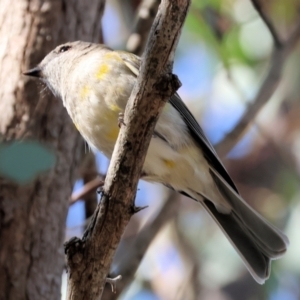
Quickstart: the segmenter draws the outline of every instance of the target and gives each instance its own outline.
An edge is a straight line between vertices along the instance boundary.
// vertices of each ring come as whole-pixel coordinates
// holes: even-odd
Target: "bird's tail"
[[[261,216],[244,201],[218,174],[211,171],[215,182],[224,198],[226,199],[232,208],[229,214],[220,213],[208,198],[201,202],[205,208],[213,218],[242,258],[249,271],[253,277],[258,283],[263,284],[270,274],[270,265],[272,259],[277,259],[285,253],[289,243],[288,239],[280,230],[276,228]]]

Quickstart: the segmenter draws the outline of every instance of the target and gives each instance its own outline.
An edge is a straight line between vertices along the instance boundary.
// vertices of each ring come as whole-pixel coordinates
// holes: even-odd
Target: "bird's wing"
[[[174,94],[169,101],[172,106],[178,111],[184,120],[189,129],[192,136],[197,144],[199,145],[202,150],[203,154],[209,163],[210,167],[212,168],[223,177],[228,184],[237,192],[238,191],[235,185],[219,158],[215,150],[207,138],[205,134],[200,126],[192,114],[176,92],[175,96]]]
[[[221,175],[228,184],[238,193],[238,191],[236,187],[219,158],[215,150],[207,138],[205,134],[200,126],[192,114],[184,103],[181,99],[177,93],[170,98],[169,103],[179,112],[186,124],[191,134],[195,141],[200,147],[202,150],[203,154],[209,163],[210,167],[217,173]],[[132,72],[134,75],[138,76],[139,72],[139,68],[141,63],[140,57],[130,53],[121,51],[117,51],[124,62],[127,66]]]

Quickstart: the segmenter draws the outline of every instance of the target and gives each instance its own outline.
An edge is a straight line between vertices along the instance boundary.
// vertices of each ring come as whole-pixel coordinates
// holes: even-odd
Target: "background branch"
[[[86,196],[92,193],[94,193],[96,197],[96,190],[104,185],[104,176],[100,176],[91,180],[85,184],[84,185],[80,191],[72,194],[69,201],[69,205],[71,205],[75,203],[79,200],[81,199],[85,199]]]
[[[271,20],[267,13],[266,14],[261,4],[260,0],[251,0],[252,3],[254,7],[255,8],[265,24],[268,28],[273,38],[274,42],[276,48],[280,48],[282,46],[282,42],[278,34],[276,29],[275,29],[274,25]]]
[[[82,178],[85,185],[90,183],[94,178],[98,179],[97,176],[98,175],[95,156],[92,152],[84,153],[84,157],[81,166],[80,170],[80,174]],[[97,193],[92,191],[87,193],[83,194],[82,199],[84,200],[85,210],[85,219],[86,219],[90,218],[93,214],[96,208],[97,204]]]
[[[228,153],[239,140],[242,136],[246,130],[248,126],[254,119],[257,114],[260,110],[267,102],[270,98],[276,89],[280,82],[283,68],[285,62],[288,57],[296,45],[299,40],[300,36],[300,23],[298,23],[295,30],[291,35],[289,39],[279,48],[275,48],[271,59],[270,66],[268,73],[259,90],[256,97],[253,102],[249,104],[245,112],[241,118],[235,126],[232,131],[225,135],[225,136],[215,147],[218,154],[223,157]]]
[[[161,1],[159,0],[142,0],[141,4],[139,5],[137,14],[133,31],[129,37],[126,46],[126,50],[133,53],[137,55],[141,55],[143,51],[146,44],[149,33],[159,5]]]
[[[183,280],[182,284],[176,294],[176,299],[180,299],[193,300],[198,298],[200,294],[201,290],[201,285],[199,281],[200,266],[198,253],[195,250],[181,228],[178,214],[174,219],[173,224],[173,231],[172,231],[176,245],[181,257],[184,267],[189,271],[185,272],[189,275]]]
[[[101,297],[108,272],[116,249],[126,226],[134,212],[134,197],[149,143],[157,120],[165,102],[179,88],[179,82],[174,77],[164,71],[171,66],[179,36],[190,4],[190,0],[174,0],[170,1],[164,0],[161,4],[151,30],[145,54],[137,81],[126,107],[125,114],[125,122],[126,126],[122,126],[113,154],[103,190],[103,195],[89,226],[84,235],[82,240],[74,238],[66,244],[67,261],[69,270],[68,291],[68,299],[97,299]]]

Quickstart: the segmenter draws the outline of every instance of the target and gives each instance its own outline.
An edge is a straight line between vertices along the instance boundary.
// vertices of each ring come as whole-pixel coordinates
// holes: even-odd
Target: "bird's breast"
[[[77,105],[71,109],[67,104],[67,109],[77,129],[93,150],[96,149],[104,153],[109,158],[110,158],[119,133],[118,118],[121,111],[120,107],[108,107],[103,99],[95,98],[94,96],[88,97],[83,101],[79,99],[76,101]]]

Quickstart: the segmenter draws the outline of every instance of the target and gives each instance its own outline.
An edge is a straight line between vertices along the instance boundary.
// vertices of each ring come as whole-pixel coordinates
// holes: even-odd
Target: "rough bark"
[[[69,204],[68,202],[79,161],[82,140],[74,129],[61,103],[42,90],[40,84],[24,77],[22,71],[34,66],[51,50],[60,43],[77,39],[99,41],[100,22],[104,1],[95,0],[89,1],[68,1],[54,0],[50,1],[28,0],[11,1],[1,0],[0,7],[0,88],[0,133],[6,141],[21,138],[30,138],[39,140],[56,153],[57,163],[53,169],[25,186],[20,186],[0,177],[0,299],[10,300],[29,299],[60,299],[60,291],[61,273],[64,265],[62,246],[64,237],[65,219]]]
[[[134,199],[138,182],[150,140],[157,120],[164,104],[179,86],[174,77],[165,70],[171,70],[175,50],[190,2],[189,0],[162,0],[158,13],[153,24],[142,62],[138,79],[126,107],[124,121],[126,125],[121,127],[120,133],[115,147],[103,190],[103,195],[91,222],[82,239],[74,239],[66,244],[66,250],[68,259],[69,275],[68,298],[73,300],[78,299],[97,299],[101,297],[108,272],[115,252],[125,228],[134,212]]]
[[[102,300],[113,300],[118,298],[134,280],[134,276],[147,250],[158,233],[163,227],[178,215],[180,205],[179,200],[181,195],[175,191],[169,190],[165,201],[155,217],[144,227],[140,231],[133,241],[127,244],[122,246],[122,253],[119,253],[119,256],[122,256],[122,259],[118,261],[118,253],[119,249],[117,251],[114,264],[115,264],[114,268],[116,271],[110,275],[114,277],[121,273],[123,279],[118,282],[116,291],[112,294],[110,288],[106,288],[102,296]]]
[[[259,89],[255,98],[247,107],[247,108],[237,123],[231,131],[227,133],[219,143],[215,145],[215,148],[220,157],[224,157],[242,137],[250,125],[254,121],[256,116],[261,109],[268,101],[276,90],[281,81],[283,69],[287,60],[299,42],[300,36],[300,22],[297,23],[295,28],[286,41],[281,41],[281,40],[274,26],[268,17],[263,11],[258,1],[256,0],[252,0],[252,2],[255,7],[268,28],[274,40],[274,50],[270,62],[270,66],[266,76]]]

